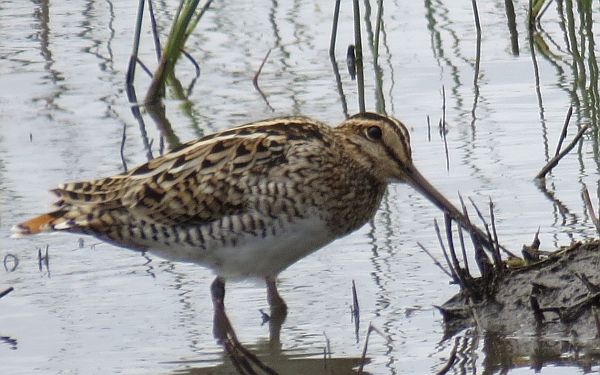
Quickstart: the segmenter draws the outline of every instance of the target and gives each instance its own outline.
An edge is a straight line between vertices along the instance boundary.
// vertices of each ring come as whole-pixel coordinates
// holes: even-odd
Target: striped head
[[[386,183],[397,182],[406,182],[406,170],[412,169],[412,162],[409,133],[405,126],[399,120],[374,113],[365,112],[357,114],[344,121],[336,128],[336,132],[343,138],[354,160],[363,167],[374,175],[377,179]]]

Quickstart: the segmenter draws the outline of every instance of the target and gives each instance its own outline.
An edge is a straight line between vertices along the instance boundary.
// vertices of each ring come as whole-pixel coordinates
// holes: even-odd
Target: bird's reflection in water
[[[272,315],[268,322],[269,326],[269,339],[261,339],[252,344],[245,344],[238,342],[234,331],[222,307],[215,304],[215,311],[213,331],[218,342],[223,345],[222,363],[216,366],[204,367],[205,361],[199,359],[197,363],[193,361],[175,362],[183,364],[187,368],[176,370],[173,374],[184,375],[267,374],[301,374],[322,375],[355,374],[362,363],[366,365],[370,362],[370,358],[352,357],[333,358],[325,349],[317,348],[312,353],[283,350],[279,334],[286,315]],[[363,370],[362,374],[370,374]]]

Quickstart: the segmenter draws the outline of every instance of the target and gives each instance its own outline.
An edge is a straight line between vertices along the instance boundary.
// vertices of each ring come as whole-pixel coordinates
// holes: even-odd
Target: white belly
[[[330,232],[323,221],[315,217],[302,219],[278,228],[275,236],[268,229],[265,237],[247,233],[235,235],[236,241],[235,245],[223,245],[220,240],[208,241],[205,249],[194,248],[187,245],[176,245],[163,248],[150,247],[149,252],[167,259],[186,262],[190,262],[205,266],[213,270],[217,275],[228,278],[239,278],[275,276],[293,263],[333,241],[335,237]]]

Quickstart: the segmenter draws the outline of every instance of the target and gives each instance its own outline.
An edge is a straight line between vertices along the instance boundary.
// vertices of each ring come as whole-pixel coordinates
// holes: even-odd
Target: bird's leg
[[[272,318],[277,316],[282,322],[287,314],[287,306],[285,302],[279,294],[277,290],[276,281],[275,277],[269,276],[265,278],[266,282],[267,290],[267,299],[270,306]]]
[[[225,280],[220,277],[216,277],[211,286],[211,294],[214,307],[220,306],[224,306],[225,288]]]
[[[277,372],[267,366],[251,352],[247,349],[239,342],[226,314],[224,306],[225,286],[225,280],[217,276],[211,285],[211,293],[214,309],[214,313],[213,330],[215,338],[222,344],[233,364],[239,370],[249,370],[252,372],[242,372],[256,374],[252,366],[256,366],[271,375],[277,375]]]
[[[211,293],[214,309],[213,332],[215,338],[221,342],[226,341],[230,336],[233,340],[237,341],[234,331],[225,312],[224,304],[225,290],[225,280],[217,276],[211,285]]]

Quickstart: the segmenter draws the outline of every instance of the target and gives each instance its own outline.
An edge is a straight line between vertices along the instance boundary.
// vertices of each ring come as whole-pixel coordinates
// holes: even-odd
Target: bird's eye
[[[372,140],[380,140],[382,137],[382,132],[380,127],[374,126],[370,126],[372,127],[367,128],[366,133],[367,137]]]

